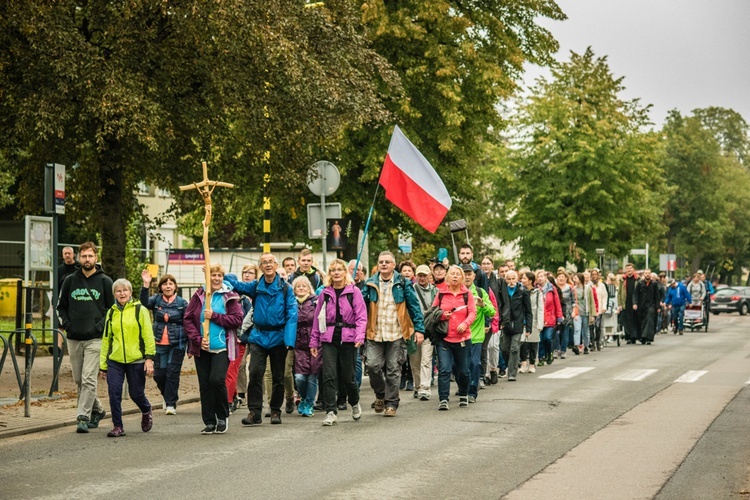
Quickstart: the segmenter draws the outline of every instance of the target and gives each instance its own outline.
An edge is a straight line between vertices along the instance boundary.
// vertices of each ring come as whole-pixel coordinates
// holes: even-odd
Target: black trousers
[[[647,307],[638,311],[641,322],[641,336],[640,340],[644,342],[651,342],[654,340],[656,324],[656,307]]]
[[[637,312],[631,308],[624,308],[621,315],[625,336],[627,340],[635,341],[640,339],[640,330],[637,317]]]
[[[287,352],[287,347],[283,344],[267,350],[255,343],[249,343],[248,347],[250,354],[247,395],[248,405],[248,410],[255,410],[257,414],[261,413],[263,401],[263,378],[265,373],[267,358],[270,359],[270,364],[272,376],[272,386],[270,402],[271,411],[281,412],[281,406],[284,401],[284,375]]]
[[[353,343],[333,343],[323,342],[322,347],[323,362],[322,373],[322,392],[325,411],[337,413],[337,400],[345,402],[347,397],[349,404],[353,406],[359,403],[359,391],[357,387],[355,376],[355,368],[357,356],[357,350]]]
[[[226,384],[226,375],[229,364],[228,353],[224,351],[216,353],[201,351],[199,356],[194,357],[199,386],[202,418],[205,425],[216,425],[217,420],[226,420],[229,414]]]

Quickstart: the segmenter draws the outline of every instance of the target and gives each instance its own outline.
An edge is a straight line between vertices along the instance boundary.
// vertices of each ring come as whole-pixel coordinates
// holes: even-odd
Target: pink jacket
[[[433,305],[439,304],[444,313],[441,319],[446,319],[445,312],[455,309],[448,320],[448,332],[444,340],[453,343],[457,343],[471,339],[471,334],[470,327],[476,317],[476,308],[474,298],[470,290],[462,284],[460,291],[455,295],[447,286],[444,290],[439,290]],[[462,334],[457,331],[459,325],[464,324],[466,327]],[[464,301],[464,294],[468,294],[468,303]]]

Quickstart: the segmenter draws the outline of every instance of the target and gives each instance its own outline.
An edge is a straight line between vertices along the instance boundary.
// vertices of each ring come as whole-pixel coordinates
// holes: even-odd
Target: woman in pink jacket
[[[536,285],[539,289],[543,297],[544,307],[544,327],[541,332],[539,350],[539,366],[543,366],[545,362],[548,364],[552,364],[554,358],[553,349],[553,338],[557,324],[563,322],[563,316],[561,302],[556,288],[548,279],[547,272],[543,270],[539,270],[536,274]]]
[[[471,345],[471,335],[470,326],[476,317],[476,309],[473,295],[464,284],[464,272],[461,267],[454,265],[449,268],[446,278],[446,287],[438,292],[433,305],[439,307],[444,311],[441,320],[448,320],[448,331],[445,337],[437,342],[437,347],[439,371],[438,381],[439,403],[439,410],[444,411],[449,410],[450,379],[454,361],[456,366],[456,380],[458,385],[459,407],[468,407],[469,373],[469,361]]]

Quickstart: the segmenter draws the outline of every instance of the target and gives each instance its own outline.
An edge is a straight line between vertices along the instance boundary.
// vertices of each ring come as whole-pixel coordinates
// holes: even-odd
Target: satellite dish
[[[340,174],[338,169],[333,163],[326,161],[317,161],[309,169],[307,178],[308,182],[307,184],[312,193],[318,196],[329,196],[335,193],[340,184]]]

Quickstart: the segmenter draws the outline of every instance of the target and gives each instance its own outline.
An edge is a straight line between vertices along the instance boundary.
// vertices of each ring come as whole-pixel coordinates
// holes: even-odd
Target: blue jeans
[[[459,343],[453,343],[444,341],[440,341],[437,351],[439,368],[438,383],[439,401],[449,400],[450,390],[450,381],[452,368],[455,362],[459,396],[468,396],[470,376],[469,371],[469,362],[471,345],[471,341],[469,340]]]
[[[553,337],[555,333],[555,327],[544,327],[540,333],[539,354],[539,360],[546,359],[547,356],[552,355],[553,351],[552,346],[553,341]]]
[[[480,377],[483,374],[481,368],[482,351],[483,345],[480,343],[471,345],[469,360],[469,366],[470,380],[468,394],[476,398],[478,395],[478,385]]]
[[[556,344],[558,348],[561,353],[565,353],[566,351],[572,335],[572,325],[562,325],[557,328],[555,335],[556,337]]]
[[[297,386],[297,390],[301,400],[307,403],[311,407],[314,405],[318,389],[318,376],[315,374],[304,375],[300,374],[295,374],[295,381]]]
[[[179,398],[178,394],[181,370],[185,354],[185,346],[157,345],[154,361],[154,370],[153,377],[164,399],[166,406],[176,407],[176,404]]]
[[[672,314],[673,320],[676,324],[677,330],[681,332],[684,328],[684,319],[685,305],[684,304],[672,307]]]
[[[144,369],[144,363],[138,363],[124,364],[111,360],[107,360],[108,371],[107,372],[108,392],[113,425],[122,428],[122,409],[121,405],[124,381],[127,380],[128,384],[128,392],[131,399],[138,407],[142,413],[147,413],[151,410],[151,406],[145,394],[146,375]]]

